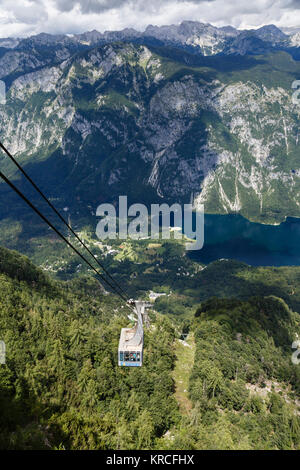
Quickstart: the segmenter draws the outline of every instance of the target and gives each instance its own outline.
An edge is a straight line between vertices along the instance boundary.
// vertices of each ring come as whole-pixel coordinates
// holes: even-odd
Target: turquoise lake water
[[[254,266],[269,266],[300,265],[300,219],[293,218],[289,218],[280,225],[264,225],[251,222],[239,215],[232,214],[228,215],[215,215],[205,214],[204,235],[205,233],[203,249],[196,251],[190,251],[189,255],[195,260],[202,262],[206,264],[210,262],[221,258],[225,258],[238,260]]]

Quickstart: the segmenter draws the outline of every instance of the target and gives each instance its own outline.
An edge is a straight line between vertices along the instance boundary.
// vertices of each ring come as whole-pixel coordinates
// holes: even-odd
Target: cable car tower
[[[144,323],[148,328],[149,324],[149,318],[146,309],[152,307],[151,303],[143,301],[131,301],[129,303],[134,306],[134,311],[137,317],[136,323],[133,328],[122,328],[119,342],[118,355],[118,365],[121,366],[137,367],[142,366],[143,358],[144,329]]]

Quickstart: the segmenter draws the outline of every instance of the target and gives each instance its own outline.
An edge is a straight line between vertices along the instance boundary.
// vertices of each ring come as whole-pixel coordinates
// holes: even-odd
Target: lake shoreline
[[[239,214],[209,214],[205,213],[204,220],[204,245],[202,249],[188,254],[194,261],[198,261],[205,264],[222,259],[231,259],[246,263],[251,266],[300,266],[300,217],[286,217],[285,221],[279,224],[262,224],[258,222],[252,222]]]

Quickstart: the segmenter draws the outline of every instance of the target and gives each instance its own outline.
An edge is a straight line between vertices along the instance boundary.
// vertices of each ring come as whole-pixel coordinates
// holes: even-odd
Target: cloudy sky
[[[217,26],[230,25],[239,28],[250,28],[272,23],[278,26],[300,27],[300,0],[81,0],[77,1],[67,0],[0,0],[0,20],[1,28],[0,37],[15,36],[26,36],[40,32],[59,33],[77,33],[95,29],[102,32],[106,30],[118,30],[127,27],[132,27],[138,30],[142,30],[148,25],[178,24],[183,20],[194,20],[211,23]]]

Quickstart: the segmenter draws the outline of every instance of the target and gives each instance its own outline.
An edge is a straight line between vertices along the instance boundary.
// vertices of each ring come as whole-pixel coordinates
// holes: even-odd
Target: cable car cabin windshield
[[[122,366],[142,366],[142,353],[139,351],[120,351],[119,354],[119,365]]]

